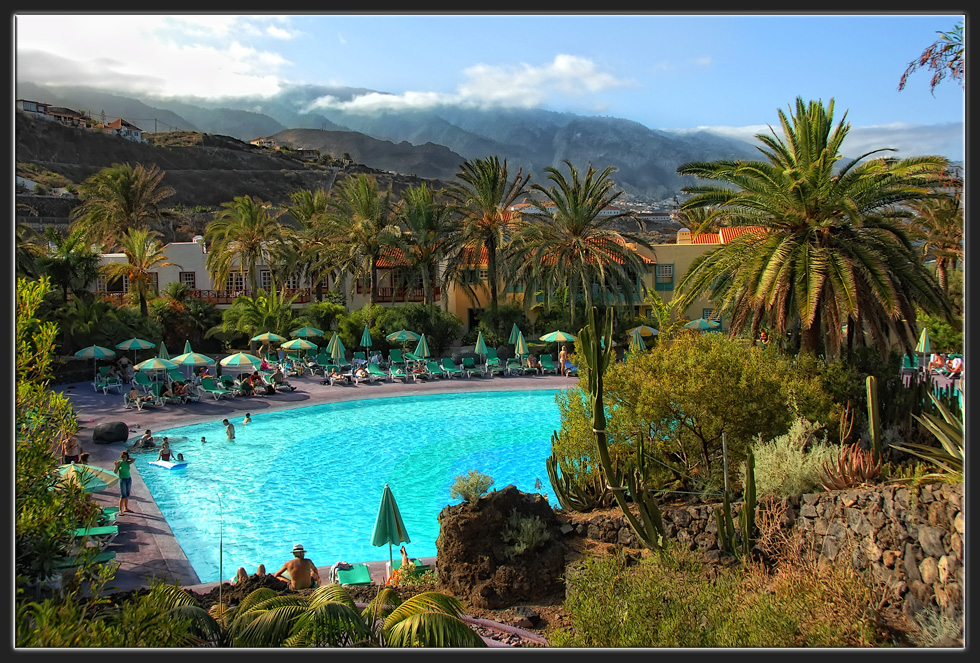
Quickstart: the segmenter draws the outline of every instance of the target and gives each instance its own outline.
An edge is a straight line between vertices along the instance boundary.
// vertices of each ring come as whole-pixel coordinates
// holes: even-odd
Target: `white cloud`
[[[709,67],[713,63],[711,56],[700,56],[690,60],[696,65],[702,67]]]
[[[441,105],[504,106],[532,108],[548,104],[557,100],[575,100],[607,90],[636,84],[599,70],[595,63],[586,58],[559,53],[552,62],[542,66],[534,66],[526,63],[510,66],[473,65],[463,71],[464,80],[454,93],[409,91],[399,94],[368,94],[343,103],[330,96],[316,101],[312,107],[334,107],[352,111],[389,110],[404,108],[426,108]],[[591,101],[591,107],[603,107],[603,101]]]

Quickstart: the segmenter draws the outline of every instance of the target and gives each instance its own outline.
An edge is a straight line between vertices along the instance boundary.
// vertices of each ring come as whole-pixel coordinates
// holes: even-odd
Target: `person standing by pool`
[[[563,377],[566,373],[566,365],[568,357],[568,354],[565,346],[563,345],[560,351],[558,357],[560,370]]]
[[[235,429],[233,424],[226,418],[221,421],[225,426],[226,430],[226,434],[228,441],[235,441]]]
[[[282,574],[288,572],[290,589],[294,590],[318,587],[320,582],[318,571],[312,560],[305,558],[305,550],[301,544],[295,544],[292,551],[294,558],[287,561],[280,570],[275,573],[274,577],[282,579]]]
[[[77,435],[72,435],[64,440],[62,447],[62,460],[63,464],[69,464],[75,462],[79,462],[79,458],[82,451],[82,447],[79,439]]]
[[[122,450],[119,460],[115,461],[114,468],[115,473],[119,476],[119,489],[120,493],[119,504],[119,513],[126,513],[131,511],[128,507],[128,502],[131,492],[132,481],[131,474],[131,464],[136,460],[129,456],[128,451]]]

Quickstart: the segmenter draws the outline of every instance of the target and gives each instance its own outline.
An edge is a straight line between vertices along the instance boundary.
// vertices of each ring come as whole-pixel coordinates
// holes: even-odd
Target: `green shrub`
[[[472,468],[467,474],[456,476],[450,488],[450,495],[452,499],[461,498],[474,505],[484,493],[493,485],[494,481],[490,476]]]
[[[771,574],[756,565],[718,566],[716,577],[709,579],[698,553],[669,548],[629,565],[623,556],[604,558],[588,557],[567,572],[565,608],[570,618],[570,627],[558,629],[548,635],[552,647],[648,647],[667,648],[694,647],[846,647],[884,645],[868,607],[873,598],[869,583],[845,565],[804,565]]]
[[[821,425],[799,417],[791,426],[789,432],[765,443],[758,439],[752,446],[755,457],[755,479],[758,499],[791,497],[821,489],[820,472],[825,462],[834,463],[837,448],[828,442],[826,432]]]
[[[542,520],[537,515],[523,516],[514,509],[508,520],[508,526],[502,533],[503,542],[512,544],[505,549],[506,556],[511,559],[522,554],[535,550],[550,540],[551,536]]]

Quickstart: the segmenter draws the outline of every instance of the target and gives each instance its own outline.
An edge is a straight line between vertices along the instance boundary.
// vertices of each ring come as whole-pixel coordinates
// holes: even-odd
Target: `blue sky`
[[[788,110],[796,98],[834,100],[837,120],[846,112],[853,131],[845,150],[852,155],[866,148],[895,147],[900,155],[941,154],[952,159],[963,159],[965,94],[960,84],[948,79],[930,93],[928,70],[913,74],[904,90],[896,89],[904,68],[944,31],[949,31],[964,14],[758,14],[442,15],[281,15],[23,14],[14,15],[17,77],[34,82],[88,84],[161,95],[229,96],[276,93],[283,84],[302,83],[348,86],[378,91],[350,102],[360,108],[453,104],[526,106],[631,119],[653,129],[711,129],[748,139],[778,122],[778,110]],[[321,105],[341,104],[336,99],[322,99]]]

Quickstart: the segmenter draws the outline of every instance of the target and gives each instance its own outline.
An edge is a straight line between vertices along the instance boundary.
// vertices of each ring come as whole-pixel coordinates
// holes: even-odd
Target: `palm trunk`
[[[375,283],[376,281],[376,260],[372,257],[370,261],[370,266],[368,274],[369,300],[369,304],[373,305],[377,303]]]
[[[937,260],[936,263],[937,274],[940,286],[943,291],[948,293],[948,280],[947,267],[944,260]]]
[[[490,308],[496,312],[498,295],[497,282],[497,276],[496,245],[495,241],[490,241],[487,246],[488,252],[488,276],[490,283]]]

